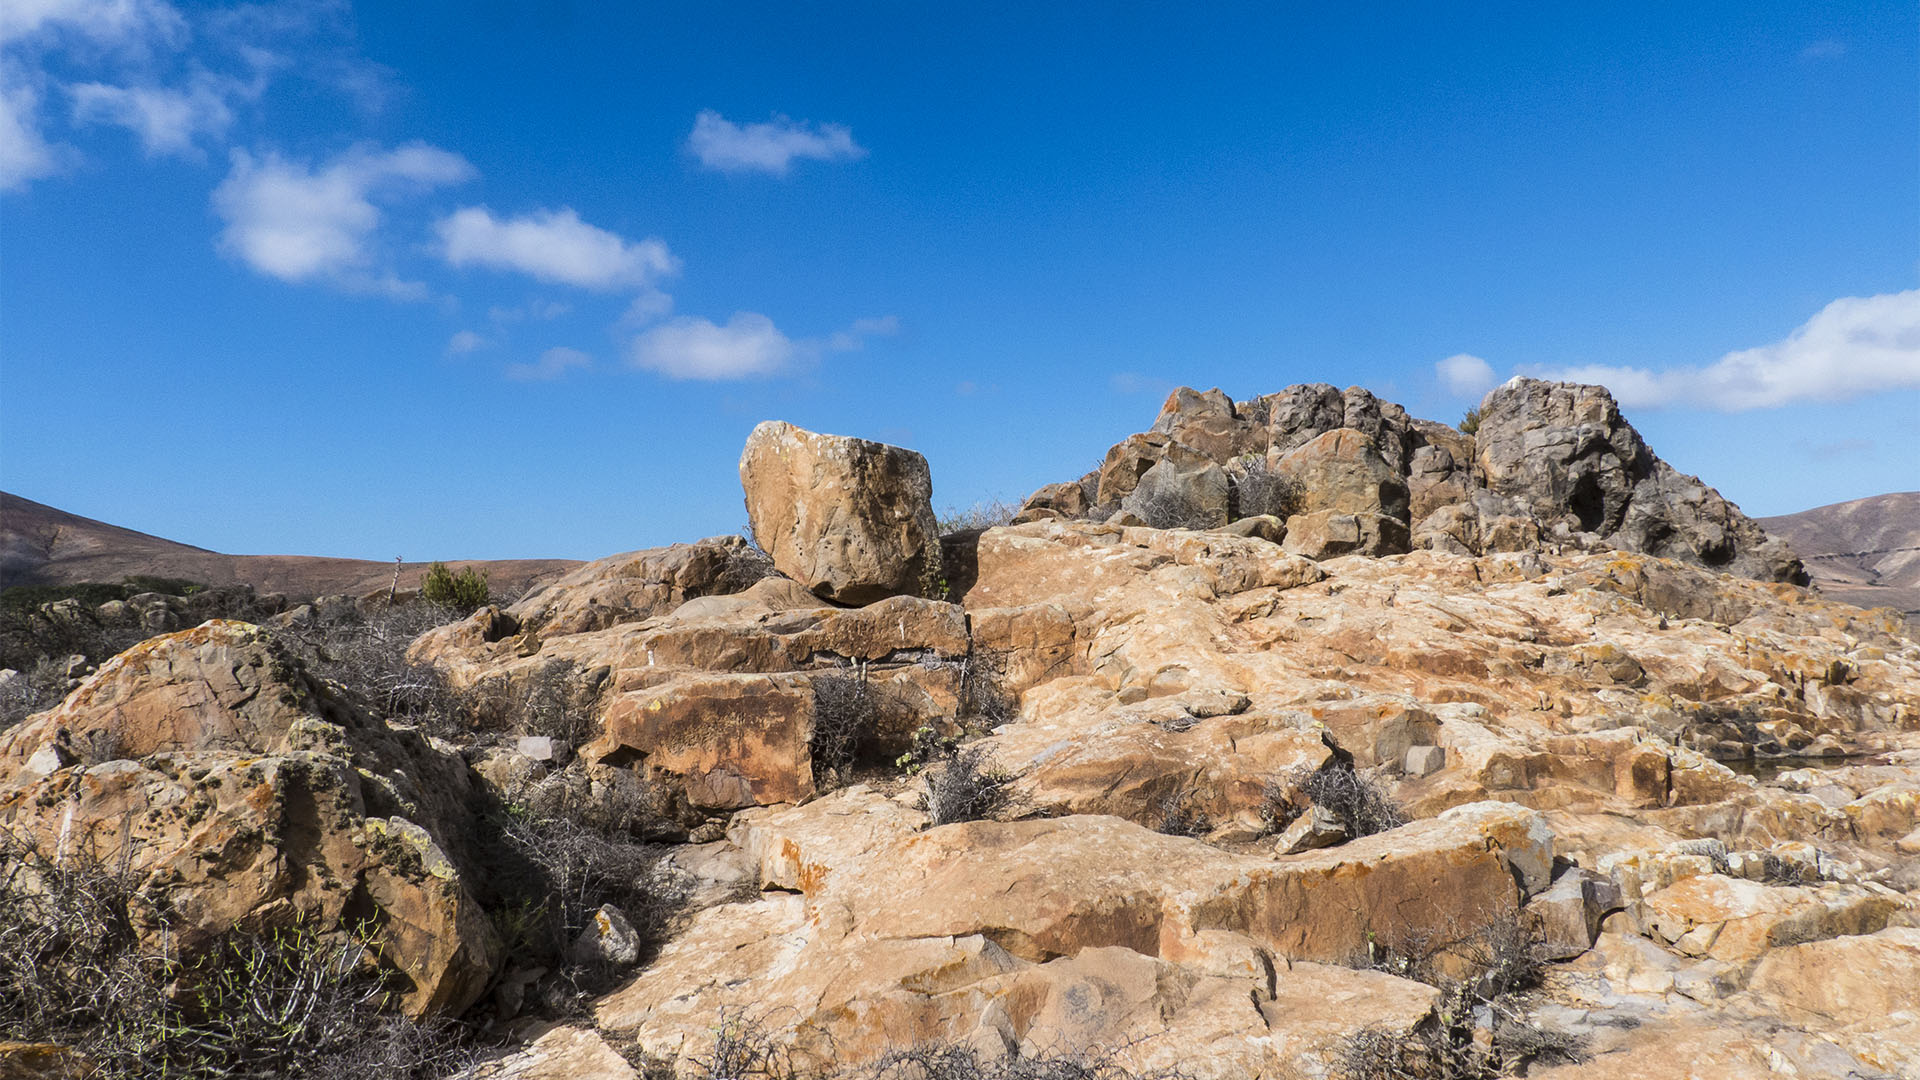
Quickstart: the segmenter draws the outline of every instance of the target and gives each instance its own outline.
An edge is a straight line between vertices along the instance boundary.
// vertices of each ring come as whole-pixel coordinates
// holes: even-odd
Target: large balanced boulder
[[[859,606],[890,596],[921,593],[939,568],[938,528],[931,508],[931,478],[925,457],[913,451],[867,440],[808,432],[785,422],[768,421],[757,426],[747,440],[739,468],[749,519],[757,542],[770,554],[776,567],[824,599]]]
[[[404,989],[402,1001],[409,1013],[461,1012],[482,994],[499,961],[500,943],[462,868],[474,792],[466,765],[413,732],[366,717],[333,686],[308,676],[282,646],[257,626],[213,620],[202,626],[150,639],[108,661],[56,707],[0,737],[0,828],[49,862],[78,858],[127,867],[140,931],[151,948],[189,957],[234,929],[260,931],[300,924],[341,934],[365,923],[379,926],[371,948]]]

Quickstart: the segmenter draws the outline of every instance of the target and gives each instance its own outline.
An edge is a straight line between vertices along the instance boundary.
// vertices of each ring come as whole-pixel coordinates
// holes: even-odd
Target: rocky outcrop
[[[1620,549],[1676,559],[1756,579],[1805,584],[1805,571],[1784,542],[1769,539],[1761,528],[1721,496],[1692,477],[1683,476],[1655,457],[1604,388],[1517,378],[1490,392],[1481,405],[1474,468],[1487,490],[1524,501],[1546,531],[1562,536],[1585,533],[1608,539]]]
[[[1414,417],[1362,389],[1307,383],[1238,403],[1220,391],[1176,390],[1149,431],[1117,443],[1084,485],[1052,485],[1031,497],[1021,520],[1126,514],[1121,523],[1210,529],[1227,526],[1238,512],[1231,490],[1233,469],[1256,459],[1300,486],[1299,528],[1288,549],[1318,559],[1346,554],[1389,555],[1420,547],[1471,555],[1518,551],[1615,549],[1667,558],[1759,580],[1804,584],[1807,579],[1795,554],[1710,488],[1656,458],[1603,387],[1516,379],[1488,394],[1474,435]],[[1142,512],[1148,507],[1184,507],[1182,514]],[[1079,488],[1087,501],[1061,497],[1069,486]]]
[[[747,440],[739,471],[755,539],[771,555],[776,568],[830,602],[861,605],[887,597],[924,592],[930,576],[938,576],[938,533],[931,507],[931,478],[925,458],[912,451],[866,440],[812,433],[785,423],[770,421],[758,425]]]
[[[143,934],[151,948],[189,957],[230,929],[265,930],[301,923],[336,932],[371,923],[378,958],[407,986],[404,1003],[410,1013],[461,1012],[483,992],[499,959],[500,945],[462,870],[472,792],[466,766],[411,731],[396,730],[362,715],[334,689],[309,677],[266,632],[247,624],[217,621],[151,639],[104,664],[61,704],[0,738],[0,825],[48,859],[86,858],[129,867]]]

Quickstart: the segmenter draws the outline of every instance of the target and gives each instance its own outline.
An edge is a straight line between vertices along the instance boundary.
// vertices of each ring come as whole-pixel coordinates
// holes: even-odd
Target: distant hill
[[[1898,492],[1829,505],[1788,515],[1758,519],[1767,532],[1787,540],[1803,560],[1814,581],[1832,598],[1865,607],[1887,606],[1899,609],[1920,626],[1920,492]]]
[[[311,556],[222,554],[79,516],[5,492],[0,492],[0,587],[35,584],[115,583],[132,574],[185,579],[210,585],[247,584],[260,593],[281,593],[301,598],[340,593],[359,595],[391,585],[395,564],[374,561]],[[485,573],[497,593],[511,596],[557,577],[581,564],[574,560],[528,559],[447,561],[456,571],[472,565]],[[416,588],[428,563],[415,562],[401,565],[401,588]]]

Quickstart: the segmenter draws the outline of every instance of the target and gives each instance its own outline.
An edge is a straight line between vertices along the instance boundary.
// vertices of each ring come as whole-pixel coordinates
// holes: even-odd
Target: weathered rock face
[[[842,604],[864,604],[890,596],[919,593],[939,560],[937,528],[931,506],[931,478],[925,458],[912,451],[865,440],[812,433],[779,421],[761,423],[750,435],[739,465],[753,535],[772,557],[776,567],[823,598]]]
[[[480,995],[498,962],[500,945],[460,870],[471,790],[466,766],[413,734],[367,719],[326,685],[311,680],[263,630],[245,624],[218,621],[146,641],[108,662],[59,706],[0,737],[0,824],[51,859],[83,852],[106,862],[125,857],[136,882],[144,934],[186,956],[230,928],[267,929],[303,920],[326,929],[374,920],[380,958],[412,986],[404,1001],[410,1013],[459,1012]]]
[[[1491,492],[1523,500],[1547,530],[1590,533],[1609,538],[1621,549],[1672,558],[1759,579],[1805,584],[1805,572],[1784,542],[1769,540],[1759,526],[1695,478],[1680,475],[1653,455],[1604,388],[1517,378],[1492,391],[1482,403],[1480,428],[1475,432],[1475,473]]]
[[[1194,527],[1220,528],[1231,523],[1232,498],[1220,507],[1219,477],[1208,469],[1263,457],[1278,474],[1299,482],[1305,515],[1334,515],[1309,521],[1290,549],[1318,559],[1351,552],[1379,556],[1417,547],[1471,555],[1516,551],[1613,549],[1655,555],[1761,580],[1805,584],[1804,572],[1793,553],[1710,488],[1671,469],[1654,455],[1602,387],[1515,379],[1487,396],[1475,436],[1417,418],[1361,389],[1308,383],[1246,402],[1234,402],[1218,389],[1201,393],[1183,387],[1170,396],[1150,431],[1115,444],[1091,481],[1091,506],[1069,513],[1054,509],[1066,484],[1036,492],[1022,521],[1125,512],[1124,524],[1163,524],[1165,518],[1141,512],[1147,503],[1205,508],[1185,518]],[[1147,492],[1135,492],[1151,476]]]

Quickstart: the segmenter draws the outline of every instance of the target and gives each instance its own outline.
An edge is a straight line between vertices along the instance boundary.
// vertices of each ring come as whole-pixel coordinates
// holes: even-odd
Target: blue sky
[[[217,550],[427,558],[599,555],[738,529],[744,519],[735,469],[744,435],[762,418],[911,445],[932,461],[938,506],[1009,496],[1085,472],[1110,443],[1147,426],[1173,385],[1221,386],[1241,399],[1307,380],[1364,385],[1422,415],[1454,422],[1491,382],[1515,373],[1576,374],[1612,385],[1655,450],[1759,515],[1920,485],[1920,11],[1913,4],[1321,5],[707,5],[437,3],[210,6],[154,0],[8,0],[0,26],[0,485],[31,499]]]

